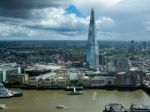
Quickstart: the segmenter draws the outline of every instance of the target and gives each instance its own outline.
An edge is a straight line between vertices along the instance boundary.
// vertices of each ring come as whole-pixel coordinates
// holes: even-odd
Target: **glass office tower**
[[[87,44],[87,63],[89,68],[95,70],[99,70],[99,47],[97,43],[95,29],[95,20],[94,13],[94,9],[92,9],[91,12],[90,22],[89,27],[88,41]]]

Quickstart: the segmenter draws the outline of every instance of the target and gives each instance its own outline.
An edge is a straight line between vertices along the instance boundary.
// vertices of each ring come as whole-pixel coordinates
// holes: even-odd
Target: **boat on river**
[[[138,104],[132,104],[130,107],[130,112],[150,112],[150,105]]]
[[[16,97],[23,96],[23,93],[21,92],[17,92],[9,90],[2,85],[4,84],[0,84],[0,98],[7,98]]]
[[[76,88],[74,86],[73,91],[68,91],[67,95],[81,95],[86,93],[82,91],[76,91]]]
[[[13,95],[13,97],[19,97],[24,95],[22,94],[24,93],[20,92],[11,91]]]
[[[5,109],[6,107],[6,105],[4,104],[0,104],[0,109]]]
[[[65,109],[67,107],[63,105],[57,105],[56,108],[59,109]]]
[[[81,95],[86,93],[82,91],[74,91],[76,92],[72,91],[70,91],[66,94],[69,95]]]
[[[0,98],[9,98],[13,96],[12,92],[3,86],[3,84],[0,84]]]
[[[111,103],[107,105],[106,104],[104,112],[127,112],[127,111],[121,104],[115,103]]]

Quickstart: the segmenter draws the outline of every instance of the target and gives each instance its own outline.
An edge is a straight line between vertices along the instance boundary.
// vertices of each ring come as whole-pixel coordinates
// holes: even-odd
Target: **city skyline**
[[[43,1],[37,0],[16,0],[12,1],[6,0],[0,0],[0,40],[87,40],[89,18],[90,20],[89,13],[90,9],[93,8],[95,9],[96,16],[95,20],[97,28],[97,36],[98,40],[139,40],[149,40],[150,30],[150,26],[149,16],[148,12],[150,11],[149,5],[150,1],[148,0],[88,0],[88,2],[83,0],[78,1],[74,0],[55,0],[57,1],[47,0]]]
[[[150,6],[149,8],[150,0],[0,0],[0,100],[0,109],[4,112],[10,111],[21,112],[42,112],[46,111],[53,112],[107,112],[150,112],[150,28]]]

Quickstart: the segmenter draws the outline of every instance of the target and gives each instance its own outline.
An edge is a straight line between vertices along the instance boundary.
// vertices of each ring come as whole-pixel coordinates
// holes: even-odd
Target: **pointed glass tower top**
[[[92,8],[91,11],[90,22],[89,29],[88,40],[88,44],[92,45],[95,44],[96,44],[96,40],[95,27],[95,21],[94,12],[94,8]]]

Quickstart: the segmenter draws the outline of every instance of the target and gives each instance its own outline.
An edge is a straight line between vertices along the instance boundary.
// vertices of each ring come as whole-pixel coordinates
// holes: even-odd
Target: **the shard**
[[[91,12],[90,20],[89,29],[88,37],[87,48],[87,63],[89,68],[95,70],[99,70],[99,47],[97,43],[95,29],[95,20],[94,13],[94,9],[92,9]]]

